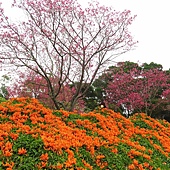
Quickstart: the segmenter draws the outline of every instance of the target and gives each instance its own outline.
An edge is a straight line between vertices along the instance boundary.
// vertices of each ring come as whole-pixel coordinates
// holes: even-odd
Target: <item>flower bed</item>
[[[58,169],[97,170],[104,169],[127,170],[125,169],[133,170],[152,169],[159,170],[170,169],[170,124],[163,120],[159,120],[159,121],[147,116],[143,113],[136,114],[128,119],[124,117],[120,114],[108,109],[97,110],[92,112],[79,114],[75,112],[68,112],[63,110],[53,111],[44,107],[36,99],[22,98],[8,100],[7,102],[0,103],[0,169],[15,170],[32,169]]]

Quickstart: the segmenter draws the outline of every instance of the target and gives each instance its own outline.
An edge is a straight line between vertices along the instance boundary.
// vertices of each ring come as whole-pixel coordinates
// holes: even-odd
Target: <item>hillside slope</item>
[[[75,112],[68,112],[63,110],[55,111],[55,112],[42,106],[36,99],[20,98],[7,101],[0,104],[0,170],[13,170],[54,169],[73,169],[82,170],[91,169],[98,170],[102,169],[113,170],[140,170],[144,169],[157,170],[166,170],[170,169],[170,124],[165,121],[159,121],[151,118],[142,113],[136,114],[128,119],[119,114],[107,109],[97,110],[92,112],[79,114]]]

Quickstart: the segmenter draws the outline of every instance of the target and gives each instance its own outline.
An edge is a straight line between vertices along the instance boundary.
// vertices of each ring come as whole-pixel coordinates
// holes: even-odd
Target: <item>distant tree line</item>
[[[137,63],[128,61],[124,62],[120,62],[115,65],[108,68],[97,78],[94,81],[90,86],[88,83],[84,83],[81,92],[83,94],[82,99],[77,102],[75,109],[82,111],[90,111],[95,109],[101,105],[107,107],[123,114],[128,117],[133,114],[137,112],[143,112],[150,116],[157,118],[168,118],[170,114],[170,70],[163,70],[162,65],[153,62],[149,63],[144,63],[140,65]],[[29,76],[24,79],[19,79],[19,81],[14,82],[11,87],[5,88],[5,84],[2,82],[1,91],[1,96],[5,98],[17,96],[18,97],[35,97],[48,107],[55,109],[55,107],[51,101],[47,93],[48,89],[44,82],[39,76],[33,76],[37,78],[30,80]],[[74,82],[73,84],[69,84],[64,87],[58,98],[61,104],[61,109],[63,104],[66,106],[69,105],[70,98],[74,94],[76,86],[78,86],[79,82]],[[89,85],[88,91],[85,87]]]

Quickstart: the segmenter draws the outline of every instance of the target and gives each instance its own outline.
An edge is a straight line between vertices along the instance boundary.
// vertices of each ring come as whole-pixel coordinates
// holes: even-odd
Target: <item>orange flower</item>
[[[45,167],[46,167],[47,163],[48,162],[43,162],[43,161],[39,163],[38,162],[37,166],[39,170]]]
[[[6,168],[6,170],[14,170],[11,168]]]
[[[133,163],[136,167],[138,165],[138,161],[135,159],[134,158]]]
[[[151,158],[149,155],[145,154],[143,154],[143,157],[146,159],[150,160]]]
[[[139,164],[138,167],[139,170],[145,170],[145,167],[144,169],[142,164]]]
[[[41,166],[42,168],[46,167],[47,163],[48,162],[41,162]]]
[[[5,149],[8,150],[12,150],[12,143],[8,141],[5,145]]]
[[[4,151],[4,155],[5,157],[9,157],[13,155],[12,154],[11,152],[7,150],[8,151]]]
[[[90,147],[90,151],[91,155],[94,155],[95,151],[94,147],[92,147],[94,146]]]
[[[106,157],[103,155],[98,155],[97,154],[96,159],[101,159]]]
[[[33,139],[34,138],[38,138],[38,134],[32,134]]]
[[[116,154],[118,153],[118,149],[117,148],[113,148],[115,149],[112,149],[112,152]]]
[[[4,165],[2,166],[9,167],[10,167],[10,165],[7,161],[6,163],[1,163]]]
[[[13,166],[14,166],[14,162],[8,163],[7,161],[6,163],[2,163],[3,166],[8,167],[6,170],[9,169],[7,170],[12,170]]]
[[[142,156],[142,153],[138,151],[134,150],[136,149],[131,149],[128,154],[129,157],[132,158],[135,156]]]
[[[89,168],[91,170],[93,169],[93,167],[83,159],[82,160],[82,161],[85,167]]]
[[[62,169],[63,167],[63,165],[59,163],[56,165],[57,170],[58,169]]]
[[[18,150],[18,154],[21,155],[22,155],[26,154],[27,150],[23,148],[19,148]]]
[[[0,141],[0,148],[4,146],[4,142],[3,141]],[[1,140],[1,137],[0,139]],[[3,140],[3,139],[2,138],[2,140]]]
[[[135,165],[134,164],[130,164],[128,167],[129,170],[135,170]]]
[[[58,165],[53,165],[49,166],[49,168],[54,169],[60,170],[63,169],[63,165],[59,163],[56,164]]]
[[[148,150],[149,154],[152,154],[154,152],[150,149]]]
[[[144,165],[144,167],[148,168],[149,166],[149,164],[150,163],[146,162],[142,165]]]
[[[72,166],[72,165],[76,164],[76,158],[70,158],[72,159],[68,159],[65,163],[65,165],[67,168]]]
[[[45,161],[49,160],[48,159],[48,153],[44,153],[46,154],[42,154],[40,157],[40,160]]]
[[[149,170],[152,170],[154,168],[151,166],[149,166]]]
[[[16,140],[18,138],[18,134],[12,133],[11,132],[10,137],[14,140]]]

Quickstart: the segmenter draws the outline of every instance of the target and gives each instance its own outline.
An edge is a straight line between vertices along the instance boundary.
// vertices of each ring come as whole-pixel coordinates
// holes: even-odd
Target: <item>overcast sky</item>
[[[131,10],[132,14],[137,15],[135,20],[130,28],[132,34],[135,40],[139,41],[135,50],[126,53],[116,59],[116,61],[130,61],[143,63],[146,62],[148,63],[153,62],[163,65],[164,69],[170,69],[170,42],[169,44],[170,36],[170,17],[169,0],[98,0],[102,5],[111,6],[116,10],[122,11],[125,9]],[[11,0],[0,0],[4,5],[7,10],[7,12],[11,13],[13,12],[9,9]],[[87,5],[88,0],[78,0],[83,6]],[[16,15],[16,10],[12,15],[15,13]]]
[[[102,4],[107,6],[111,6],[116,10],[117,10],[121,11],[125,9],[131,10],[132,14],[137,15],[137,16],[131,27],[131,34],[133,35],[135,40],[136,40],[140,42],[136,45],[139,46],[134,50],[127,53],[117,58],[118,61],[125,61],[129,60],[130,61],[143,63],[146,62],[148,63],[153,62],[163,65],[164,69],[169,69],[170,67],[170,42],[169,44],[170,38],[170,11],[169,0],[97,0]],[[83,0],[79,0],[82,4],[86,2]]]

